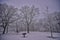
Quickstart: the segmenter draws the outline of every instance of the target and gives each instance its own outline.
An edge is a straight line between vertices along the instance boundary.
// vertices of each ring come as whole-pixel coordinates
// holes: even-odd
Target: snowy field
[[[22,32],[18,33],[19,34],[15,33],[9,33],[2,35],[0,35],[0,40],[60,40],[60,33],[53,33],[54,38],[53,36],[53,38],[48,37],[50,36],[50,33],[48,32],[30,32],[28,35],[27,33],[25,39],[22,34]]]

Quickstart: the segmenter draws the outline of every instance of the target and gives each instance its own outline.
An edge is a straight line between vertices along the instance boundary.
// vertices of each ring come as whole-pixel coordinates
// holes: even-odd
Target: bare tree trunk
[[[27,26],[27,33],[29,33],[29,26]]]
[[[33,32],[34,30],[34,25],[33,27]]]
[[[29,33],[29,24],[27,24],[27,33]]]
[[[51,32],[51,37],[53,37],[52,30]]]
[[[6,28],[8,24],[7,23],[3,25],[4,31],[3,29],[3,34],[5,34]]]
[[[53,37],[52,31],[52,27],[50,26],[51,37]]]
[[[6,33],[8,33],[8,26],[7,29]]]
[[[18,33],[19,32],[18,27],[17,21],[16,23],[16,32]]]
[[[5,34],[6,27],[5,26],[2,34]]]
[[[18,34],[19,30],[18,32],[18,27],[16,27],[16,31]]]

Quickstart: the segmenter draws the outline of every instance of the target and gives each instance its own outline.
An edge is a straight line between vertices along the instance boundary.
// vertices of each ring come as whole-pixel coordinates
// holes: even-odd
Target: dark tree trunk
[[[29,33],[29,26],[27,26],[27,33]]]
[[[6,33],[8,33],[8,26],[7,29]]]
[[[19,32],[17,22],[16,25],[16,32],[18,33]]]
[[[53,37],[52,30],[51,32],[51,37]]]
[[[52,31],[52,27],[50,26],[51,37],[53,37]]]
[[[29,33],[29,24],[27,24],[27,33]]]
[[[17,34],[19,32],[17,28],[16,30]]]
[[[5,26],[2,34],[5,34],[6,27]]]

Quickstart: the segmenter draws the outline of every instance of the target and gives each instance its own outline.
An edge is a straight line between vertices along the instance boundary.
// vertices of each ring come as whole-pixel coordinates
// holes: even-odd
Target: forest
[[[48,11],[50,10],[48,10],[50,8],[46,7],[46,12],[45,13],[40,13],[40,11],[39,8],[37,8],[33,5],[30,8],[29,6],[24,6],[19,9],[12,6],[10,6],[6,4],[0,4],[0,33],[4,34],[14,30],[13,31],[18,33],[18,32],[21,32],[21,31],[27,31],[27,33],[29,33],[29,31],[40,31],[40,32],[49,32],[52,31],[52,32],[60,32],[60,12],[53,12],[53,13],[49,13]],[[44,14],[45,17],[44,18],[41,18],[40,19],[37,17],[39,15],[40,16],[40,14]],[[38,19],[37,18],[38,18]],[[38,21],[37,21],[38,20]]]
[[[0,40],[11,40],[12,39],[12,40],[17,40],[18,38],[20,38],[19,40],[20,40],[20,39],[22,40],[25,40],[23,38],[21,39],[21,37],[18,36],[21,36],[21,34],[24,36],[25,39],[25,35],[28,35],[30,37],[30,39],[33,39],[35,37],[36,39],[33,40],[37,40],[37,38],[40,40],[39,37],[41,37],[41,35],[42,35],[42,38],[41,39],[43,40],[43,37],[45,37],[50,34],[50,36],[48,36],[49,38],[58,38],[59,39],[58,37],[54,37],[55,34],[52,33],[60,33],[60,12],[55,11],[55,12],[52,13],[49,13],[49,7],[48,6],[46,7],[46,11],[41,13],[40,8],[37,8],[35,5],[29,6],[26,5],[26,6],[22,6],[20,9],[13,6],[9,5],[5,3],[5,4],[0,3]],[[11,33],[15,35],[8,35],[9,33],[11,34]],[[42,17],[41,14],[45,15]],[[28,34],[32,32],[32,34]],[[16,33],[19,35],[16,35]],[[16,38],[16,39],[13,39],[13,38]],[[22,34],[21,32],[23,32]],[[48,32],[50,32],[49,34]],[[26,38],[29,39],[29,38]],[[37,32],[35,33],[35,32]],[[46,32],[44,33],[44,32]],[[3,35],[3,34],[5,34]],[[34,35],[36,35],[34,36]],[[8,38],[6,39],[6,38]],[[48,40],[48,39],[46,38]],[[21,33],[21,34],[20,34]],[[43,34],[43,35],[42,35]],[[30,36],[29,35],[30,35]],[[40,36],[39,35],[40,35]],[[53,40],[53,39],[52,40]]]

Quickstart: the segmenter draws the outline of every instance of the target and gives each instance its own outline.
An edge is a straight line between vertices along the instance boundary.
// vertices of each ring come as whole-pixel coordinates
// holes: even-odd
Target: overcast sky
[[[38,18],[39,19],[40,18],[44,18],[46,16],[43,14],[42,13],[46,12],[46,8],[48,5],[49,11],[49,13],[56,12],[56,11],[60,11],[60,0],[0,0],[1,3],[8,3],[6,4],[11,5],[15,7],[19,8],[25,5],[31,6],[34,5],[40,9],[40,13],[42,14],[38,15],[37,19]]]
[[[20,8],[20,7],[26,5],[30,5],[28,6],[34,5],[39,8],[40,8],[40,11],[45,11],[47,6],[49,7],[49,12],[60,11],[60,0],[0,0],[1,3],[8,3],[6,4],[10,5]]]

